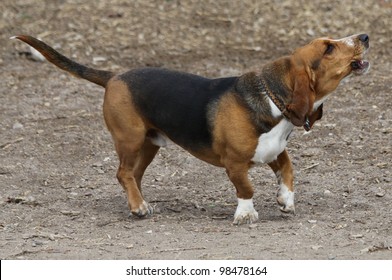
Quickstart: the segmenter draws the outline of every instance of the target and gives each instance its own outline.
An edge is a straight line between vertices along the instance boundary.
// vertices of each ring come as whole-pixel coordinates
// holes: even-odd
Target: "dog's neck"
[[[284,83],[284,78],[285,74],[289,72],[291,66],[290,65],[289,59],[282,58],[280,60],[266,64],[259,75],[260,82],[262,86],[261,90],[265,90],[267,94],[283,114],[286,108],[286,105],[290,103],[292,99],[292,89],[288,88],[286,83]]]
[[[245,107],[249,110],[252,119],[257,129],[260,133],[264,133],[270,131],[284,116],[274,117],[271,112],[271,107],[269,102],[267,98],[266,88],[263,84],[261,79],[259,73],[253,72],[249,72],[239,77],[235,86],[235,91]]]
[[[263,68],[261,73],[259,76],[262,85],[260,90],[264,90],[268,96],[280,111],[285,118],[291,121],[291,117],[289,112],[287,110],[287,105],[291,103],[293,98],[293,89],[288,87],[288,83],[284,82],[287,75],[292,67],[289,57],[283,57],[283,58],[267,64]],[[305,122],[303,126],[306,131],[310,130],[313,124],[313,122],[309,119],[309,115],[305,115]]]
[[[286,95],[281,94],[281,91],[277,93],[276,95],[274,91],[271,91],[269,87],[262,77],[260,77],[260,91],[262,94],[266,94],[275,105],[278,108],[282,114],[282,115],[288,119],[290,119],[290,117],[287,113],[286,106],[287,102],[284,100],[288,98],[284,98]],[[282,97],[283,95],[283,99]]]

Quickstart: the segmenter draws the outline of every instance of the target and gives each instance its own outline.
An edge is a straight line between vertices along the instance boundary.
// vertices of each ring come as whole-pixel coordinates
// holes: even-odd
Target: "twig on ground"
[[[318,163],[314,163],[316,164],[313,164],[309,166],[302,169],[300,170],[303,171],[308,170],[316,167],[320,164]]]
[[[7,142],[0,145],[1,150],[2,149],[5,149],[12,145],[13,144],[20,142],[25,139],[22,137],[17,139],[16,139],[12,141]]]
[[[203,250],[208,249],[205,247],[193,247],[189,248],[177,248],[169,249],[165,249],[154,251],[147,251],[146,254],[158,253],[173,252],[187,251],[198,250]]]

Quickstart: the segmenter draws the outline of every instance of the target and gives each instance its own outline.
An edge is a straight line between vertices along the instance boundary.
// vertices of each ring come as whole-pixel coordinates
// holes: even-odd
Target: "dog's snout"
[[[358,37],[361,42],[367,47],[369,46],[369,36],[366,34],[360,34]]]

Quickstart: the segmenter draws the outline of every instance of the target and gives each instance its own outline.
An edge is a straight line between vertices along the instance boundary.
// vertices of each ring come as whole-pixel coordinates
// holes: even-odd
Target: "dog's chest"
[[[287,144],[288,138],[293,128],[293,124],[285,119],[283,119],[267,133],[264,133],[260,135],[254,156],[251,160],[255,163],[269,163],[277,159],[278,155],[283,152]]]

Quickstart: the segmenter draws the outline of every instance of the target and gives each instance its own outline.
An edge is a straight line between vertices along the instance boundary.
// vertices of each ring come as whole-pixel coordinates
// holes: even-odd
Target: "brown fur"
[[[310,128],[322,115],[322,105],[314,109],[314,104],[322,99],[336,88],[341,80],[353,71],[351,63],[360,60],[368,47],[368,38],[366,33],[349,37],[354,47],[342,40],[338,41],[324,38],[317,39],[295,51],[292,55],[280,58],[264,66],[259,73],[251,72],[239,77],[212,80],[184,73],[157,69],[143,69],[116,75],[107,71],[96,70],[77,63],[65,57],[44,43],[30,36],[22,35],[15,37],[29,44],[38,50],[52,63],[76,76],[89,80],[106,88],[103,109],[105,121],[113,139],[120,163],[117,176],[127,195],[129,208],[133,214],[141,217],[153,213],[153,208],[143,199],[141,183],[144,173],[159,149],[154,140],[166,141],[161,137],[181,139],[180,145],[195,156],[211,164],[225,168],[228,176],[235,187],[238,199],[247,200],[252,199],[254,191],[247,174],[250,167],[254,165],[253,159],[260,135],[270,131],[286,117],[292,124]],[[268,163],[278,178],[278,183],[287,187],[289,192],[294,192],[292,167],[287,151],[283,150],[273,161]],[[265,90],[268,90],[284,107],[284,115],[274,116]],[[178,120],[180,107],[173,107],[172,103],[186,106],[187,110],[181,112],[182,119],[184,131],[173,130],[173,121]],[[283,211],[293,211],[294,207],[286,207],[286,199],[281,188],[277,199]],[[257,214],[237,218],[235,223],[252,222],[257,219]],[[163,125],[159,125],[148,110],[161,113]],[[202,143],[195,143],[191,136],[196,132],[203,132]],[[326,53],[326,46],[335,46],[335,51]],[[196,123],[199,130],[186,129]],[[197,87],[201,95],[194,91]]]

